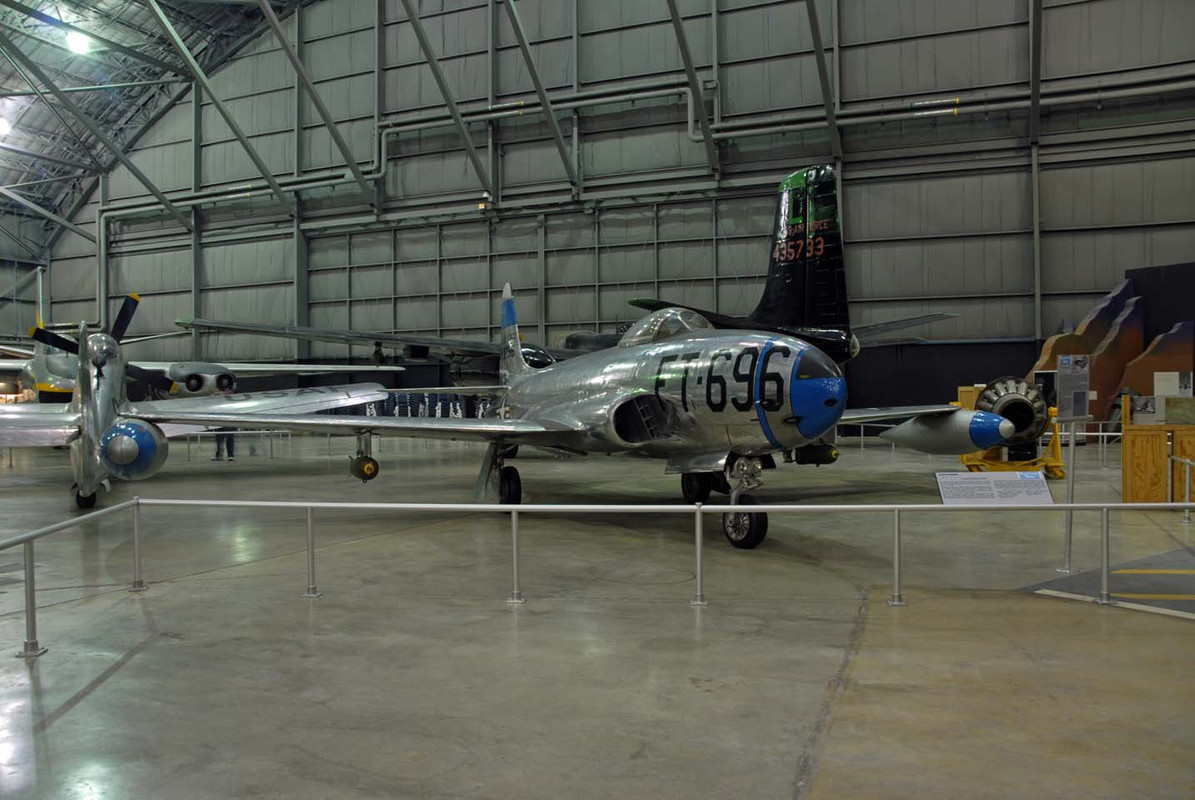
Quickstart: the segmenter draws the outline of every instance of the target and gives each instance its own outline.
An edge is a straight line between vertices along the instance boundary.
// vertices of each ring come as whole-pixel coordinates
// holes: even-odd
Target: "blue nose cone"
[[[1002,444],[1015,433],[1015,427],[1012,422],[997,414],[981,411],[974,411],[969,427],[969,436],[977,449],[987,449]]]
[[[791,408],[793,416],[798,420],[797,429],[805,440],[813,440],[830,430],[839,420],[845,409],[847,392],[845,380],[836,364],[828,356],[811,346],[803,352],[793,368],[790,383]]]

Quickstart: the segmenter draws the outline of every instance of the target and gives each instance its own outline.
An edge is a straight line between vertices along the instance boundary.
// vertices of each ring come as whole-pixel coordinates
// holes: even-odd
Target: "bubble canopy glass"
[[[678,308],[665,308],[654,312],[639,320],[627,330],[618,343],[619,347],[629,347],[653,343],[679,335],[696,331],[714,330],[712,324],[699,313],[688,309]]]

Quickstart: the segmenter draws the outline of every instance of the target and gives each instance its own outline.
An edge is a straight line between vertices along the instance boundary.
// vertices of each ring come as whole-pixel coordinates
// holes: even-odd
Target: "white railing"
[[[18,657],[37,657],[47,651],[37,639],[34,542],[42,537],[132,508],[133,578],[129,591],[142,592],[148,589],[143,577],[141,547],[141,512],[143,506],[293,509],[306,511],[307,588],[302,597],[320,598],[316,580],[315,547],[316,534],[315,511],[328,509],[403,512],[493,513],[510,515],[512,566],[512,588],[506,600],[511,604],[525,603],[519,580],[519,522],[521,515],[576,513],[677,514],[693,515],[694,532],[695,592],[689,603],[695,606],[706,606],[703,569],[704,516],[711,513],[748,512],[811,514],[870,513],[890,514],[893,521],[893,592],[887,603],[893,606],[907,605],[901,593],[902,515],[913,513],[989,513],[995,511],[1051,512],[1100,511],[1101,523],[1101,589],[1097,604],[1116,605],[1109,595],[1110,511],[1190,511],[1192,503],[1068,503],[1048,506],[999,504],[968,506],[948,506],[933,504],[799,505],[785,504],[763,505],[588,505],[554,504],[513,506],[488,504],[372,503],[221,500],[151,499],[137,498],[0,541],[0,551],[20,545],[24,547],[26,639]],[[1071,559],[1069,535],[1065,539],[1063,564],[1069,569]]]
[[[1185,480],[1185,503],[1188,507],[1183,509],[1183,523],[1191,523],[1191,514],[1190,510],[1191,498],[1191,472],[1192,466],[1195,466],[1195,460],[1171,455],[1167,457],[1172,462],[1184,464]],[[1173,474],[1168,469],[1168,489],[1167,498],[1172,503],[1174,493],[1172,484],[1173,480]]]

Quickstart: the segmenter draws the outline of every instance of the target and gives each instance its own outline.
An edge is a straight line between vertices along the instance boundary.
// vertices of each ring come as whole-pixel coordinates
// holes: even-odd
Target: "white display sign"
[[[1085,355],[1058,355],[1056,387],[1058,415],[1057,420],[1061,422],[1085,417],[1089,415],[1088,405],[1090,397],[1089,376],[1089,356]]]
[[[1053,505],[1053,498],[1042,471],[1032,472],[939,472],[936,476],[943,505],[990,505],[997,504],[1020,505]]]

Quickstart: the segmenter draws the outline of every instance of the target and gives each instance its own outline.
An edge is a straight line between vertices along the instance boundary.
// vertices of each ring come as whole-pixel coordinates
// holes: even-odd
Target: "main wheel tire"
[[[683,497],[688,504],[707,503],[713,487],[713,476],[709,473],[683,473],[681,479],[681,486]]]
[[[503,466],[499,473],[499,504],[516,505],[521,504],[522,495],[521,478],[517,469],[510,466]]]
[[[77,492],[75,496],[75,500],[76,506],[80,509],[89,509],[95,507],[97,500],[97,493],[92,493],[88,495],[83,495]]]
[[[742,549],[754,549],[766,538],[768,527],[768,515],[763,512],[736,512],[723,514],[723,531],[732,546]],[[738,505],[759,505],[753,497],[746,495],[741,495],[738,500]]]

